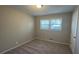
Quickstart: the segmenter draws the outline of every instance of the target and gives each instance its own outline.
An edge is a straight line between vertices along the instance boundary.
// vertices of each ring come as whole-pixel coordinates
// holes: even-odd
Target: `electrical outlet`
[[[18,42],[15,43],[18,44]]]

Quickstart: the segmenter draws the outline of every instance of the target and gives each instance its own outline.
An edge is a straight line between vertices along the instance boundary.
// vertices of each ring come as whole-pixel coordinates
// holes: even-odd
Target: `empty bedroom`
[[[79,43],[79,6],[77,5],[0,5],[0,54],[78,54],[79,52],[79,45],[78,47]]]

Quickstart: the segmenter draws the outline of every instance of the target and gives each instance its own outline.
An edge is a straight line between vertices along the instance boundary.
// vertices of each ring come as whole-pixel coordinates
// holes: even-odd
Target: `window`
[[[51,29],[55,31],[61,31],[62,20],[60,19],[54,19],[56,20],[51,20]]]
[[[40,20],[40,29],[45,30],[52,29],[50,30],[57,31],[61,31],[62,27],[62,20],[60,19],[54,19],[52,20]]]
[[[45,29],[43,30],[49,29],[49,20],[40,20],[40,29]]]

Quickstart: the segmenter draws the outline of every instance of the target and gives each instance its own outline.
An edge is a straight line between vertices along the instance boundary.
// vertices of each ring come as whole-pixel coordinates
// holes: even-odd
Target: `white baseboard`
[[[22,43],[10,48],[1,52],[0,53],[1,54],[3,54],[11,50],[21,46],[25,44],[26,43],[30,42],[31,41],[35,39],[31,39],[31,40],[26,41]]]
[[[26,43],[31,42],[29,41],[35,40],[33,39],[31,40],[29,40],[17,45],[8,49],[1,52],[0,53],[1,54],[3,54],[11,50],[23,45]],[[58,42],[52,40],[52,41],[51,40],[47,40],[36,38],[35,39],[37,39],[47,41],[57,43],[59,44],[70,45],[68,43],[64,43]]]
[[[65,43],[59,42],[52,40],[53,41],[44,39],[36,38],[34,39],[38,39],[51,42],[60,44],[69,45],[71,45],[69,43]]]

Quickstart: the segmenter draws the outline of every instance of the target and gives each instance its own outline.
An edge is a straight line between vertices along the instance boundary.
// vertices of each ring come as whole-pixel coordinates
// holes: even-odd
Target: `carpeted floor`
[[[7,52],[4,54],[71,54],[71,51],[68,45],[66,45],[54,43],[49,42],[35,39],[35,40],[32,41],[21,46],[17,48]]]

